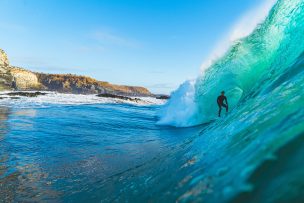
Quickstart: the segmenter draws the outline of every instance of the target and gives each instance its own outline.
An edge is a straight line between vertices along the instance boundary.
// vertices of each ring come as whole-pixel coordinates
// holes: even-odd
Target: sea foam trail
[[[164,107],[159,112],[160,119],[158,124],[169,125],[180,127],[192,126],[211,121],[217,117],[218,108],[216,102],[216,98],[222,90],[225,90],[229,101],[229,106],[231,110],[237,110],[236,107],[240,105],[246,105],[246,98],[265,93],[271,83],[292,65],[304,50],[304,37],[302,33],[304,32],[303,15],[304,15],[304,0],[296,0],[288,1],[278,0],[271,9],[271,3],[267,3],[262,13],[269,13],[262,23],[257,23],[252,32],[247,37],[246,34],[239,34],[240,39],[235,40],[233,43],[223,55],[211,63],[203,65],[203,71],[199,77],[194,81],[188,81],[181,85],[176,91],[172,93],[172,97]],[[261,16],[256,19],[263,19]]]

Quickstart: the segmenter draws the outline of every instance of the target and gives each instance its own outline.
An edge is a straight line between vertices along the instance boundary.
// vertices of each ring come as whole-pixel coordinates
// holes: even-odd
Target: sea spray
[[[169,122],[173,125],[176,126],[188,126],[192,122],[186,119],[185,119],[188,115],[192,115],[197,110],[196,107],[194,99],[195,97],[195,80],[189,80],[181,84],[179,88],[171,94],[171,98],[165,105],[158,113],[158,116],[162,116],[161,120],[156,123],[160,125],[165,124]]]

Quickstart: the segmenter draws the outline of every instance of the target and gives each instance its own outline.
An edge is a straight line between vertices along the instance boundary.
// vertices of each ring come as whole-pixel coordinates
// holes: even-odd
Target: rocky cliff
[[[71,92],[69,93],[82,94],[92,94],[109,93],[118,95],[135,96],[150,96],[151,94],[147,89],[142,87],[126,86],[117,85],[111,84],[107,82],[98,81],[92,78],[84,76],[80,76],[69,74],[50,74],[36,73],[39,82],[48,90],[61,92],[66,93]]]
[[[27,70],[26,69],[12,66],[9,65],[8,57],[3,50],[0,50],[0,90],[7,90],[11,89],[22,90],[44,90],[55,91],[64,93],[87,94],[111,94],[129,96],[153,96],[145,87],[128,86],[116,85],[94,79],[89,77],[83,76],[79,76],[71,74],[52,74],[38,73]]]
[[[7,55],[4,51],[5,50],[0,49],[0,66],[7,66],[5,67],[9,66],[9,61]]]
[[[13,82],[12,86],[16,89],[21,90],[39,90],[46,89],[38,80],[38,78],[36,74],[30,71],[26,70],[22,68],[16,67],[10,67],[10,74],[11,74],[13,78]]]
[[[11,88],[12,81],[12,77],[10,73],[9,61],[7,56],[5,52],[1,49],[0,50],[0,91],[3,90],[10,90]]]

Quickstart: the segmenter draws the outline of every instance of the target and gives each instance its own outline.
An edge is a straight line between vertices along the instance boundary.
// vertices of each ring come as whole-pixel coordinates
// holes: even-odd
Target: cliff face
[[[127,86],[117,85],[111,84],[107,82],[98,81],[92,78],[84,76],[80,76],[69,74],[52,74],[36,73],[22,68],[10,66],[9,63],[8,58],[4,51],[0,49],[0,90],[7,90],[11,89],[24,90],[47,90],[60,92],[64,93],[87,94],[101,94],[105,93],[118,95],[131,96],[153,96],[147,89],[143,87]]]
[[[84,76],[80,76],[69,74],[50,74],[36,73],[39,82],[45,87],[49,90],[68,93],[83,94],[92,94],[109,93],[118,95],[135,96],[147,96],[152,95],[146,88],[140,87],[128,86],[114,85],[107,82],[98,81],[92,78]]]
[[[9,61],[7,55],[4,51],[5,50],[0,49],[0,66],[7,66],[5,67],[9,66]]]
[[[10,75],[9,68],[9,63],[8,58],[5,52],[1,49],[0,50],[0,91],[3,90],[10,90],[11,88],[12,80],[12,76]]]
[[[15,86],[14,88],[21,90],[31,90],[31,89],[35,90],[44,89],[44,88],[38,80],[38,78],[36,74],[32,72],[21,68],[15,67],[10,67],[10,73],[12,76],[14,81],[13,82],[13,86]]]

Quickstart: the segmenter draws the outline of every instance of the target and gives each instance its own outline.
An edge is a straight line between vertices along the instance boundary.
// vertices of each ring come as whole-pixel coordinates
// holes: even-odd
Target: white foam
[[[162,125],[169,125],[182,127],[187,126],[191,123],[189,116],[194,114],[193,113],[196,111],[196,107],[194,99],[195,91],[195,80],[189,80],[185,82],[178,88],[178,89],[171,94],[171,98],[161,110],[160,109],[159,115],[160,119],[157,124]]]
[[[36,97],[11,96],[8,97],[7,92],[1,92],[0,96],[3,98],[0,101],[0,105],[11,106],[19,106],[23,107],[32,106],[46,106],[49,104],[73,105],[92,104],[120,103],[139,105],[161,105],[166,101],[150,97],[136,97],[141,100],[137,102],[133,101],[128,101],[120,99],[99,97],[95,95],[68,94],[53,92],[42,92],[48,94],[44,95],[40,95]],[[18,99],[13,99],[14,97],[18,97]],[[24,91],[27,92],[29,91]]]

